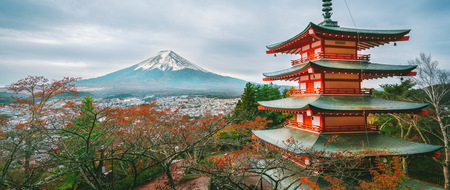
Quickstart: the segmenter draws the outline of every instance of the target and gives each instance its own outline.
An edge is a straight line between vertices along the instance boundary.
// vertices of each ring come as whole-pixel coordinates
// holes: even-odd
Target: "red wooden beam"
[[[411,36],[403,36],[402,38],[397,41],[408,41],[410,37]]]
[[[417,72],[411,72],[406,75],[407,76],[416,76],[417,74]]]
[[[428,115],[428,110],[421,110],[419,114],[420,115]]]
[[[266,54],[270,54],[277,53],[271,50],[267,50],[266,53]]]
[[[267,110],[267,108],[263,106],[258,106],[258,110]]]

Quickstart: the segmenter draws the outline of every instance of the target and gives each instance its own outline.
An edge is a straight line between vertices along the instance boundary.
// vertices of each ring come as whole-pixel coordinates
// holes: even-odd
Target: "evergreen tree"
[[[273,83],[261,85],[249,83],[247,83],[241,98],[238,102],[235,109],[234,114],[240,116],[242,121],[243,120],[249,121],[254,119],[258,116],[261,117],[265,117],[272,122],[268,123],[268,127],[272,127],[280,125],[284,122],[286,117],[280,112],[274,111],[259,111],[257,107],[258,107],[258,101],[267,101],[279,99],[283,98],[283,94],[279,90],[280,87],[273,84]]]
[[[239,116],[242,117],[242,120],[252,120],[257,116],[259,111],[258,112],[257,106],[258,106],[256,98],[256,89],[255,85],[249,82],[247,82],[245,87],[244,89],[244,93],[242,94],[241,99],[237,102],[234,114]]]

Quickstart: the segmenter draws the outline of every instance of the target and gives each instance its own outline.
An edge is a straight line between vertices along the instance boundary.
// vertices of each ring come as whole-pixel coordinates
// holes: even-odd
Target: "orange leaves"
[[[300,184],[307,184],[311,189],[316,190],[320,190],[320,189],[317,183],[312,181],[307,177],[304,177],[304,176],[300,178],[299,181]]]
[[[1,132],[0,135],[0,139],[4,139],[6,137],[6,133],[5,132]]]
[[[7,88],[17,94],[20,93],[25,92],[29,94],[32,101],[46,101],[55,96],[66,92],[77,93],[73,83],[81,78],[65,77],[60,80],[54,80],[50,82],[49,79],[42,76],[28,76],[27,78],[19,80],[19,81],[8,86]],[[36,99],[35,98],[39,98],[40,100]]]
[[[233,126],[236,130],[240,132],[245,131],[245,132],[251,130],[256,130],[265,128],[270,121],[269,122],[266,118],[262,118],[258,116],[252,121],[242,121],[238,124],[233,125]]]
[[[327,145],[331,143],[332,142],[336,142],[336,140],[338,137],[339,136],[335,135],[333,136],[326,141],[328,142],[326,142],[322,145]]]
[[[329,183],[331,185],[328,188],[332,190],[344,190],[348,189],[343,185],[344,181],[340,179],[334,177],[328,176],[323,176],[323,179]]]
[[[402,181],[404,176],[403,175],[403,170],[400,157],[393,157],[391,161],[387,162],[383,162],[381,159],[377,164],[377,168],[369,171],[372,175],[372,181],[366,182],[368,181],[359,181],[360,185],[357,189],[367,190],[372,189],[397,189]]]
[[[8,118],[4,117],[0,117],[0,126],[7,125],[7,124],[9,120]]]
[[[30,122],[18,124],[13,128],[16,129],[22,129],[24,127],[29,125],[31,123],[28,123]]]

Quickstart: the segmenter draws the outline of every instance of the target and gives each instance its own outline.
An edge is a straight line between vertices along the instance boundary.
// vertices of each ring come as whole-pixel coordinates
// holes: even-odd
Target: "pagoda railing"
[[[358,88],[317,88],[313,89],[294,89],[290,90],[291,97],[292,96],[304,95],[313,94],[366,94],[370,95],[372,94],[374,89],[370,88],[371,89],[365,88],[362,89]]]
[[[322,53],[317,53],[312,55],[306,56],[308,57],[303,57],[299,59],[293,60],[291,62],[293,66],[300,65],[303,63],[310,61],[312,61],[322,59],[335,59],[354,60],[369,61],[370,59],[370,54],[350,54],[330,53],[324,53],[320,52]]]
[[[288,127],[293,128],[302,129],[315,132],[321,132],[322,130],[321,126],[313,125],[306,124],[299,122],[288,120]]]
[[[331,126],[327,126],[323,127],[315,125],[310,125],[299,122],[293,121],[288,121],[288,127],[295,129],[308,130],[308,131],[317,132],[362,132],[366,131],[371,132],[380,130],[380,126],[376,125],[369,124],[367,125],[347,125]]]
[[[380,127],[381,126],[375,125],[345,125],[341,126],[326,126],[322,132],[345,132],[364,131],[369,131],[371,132],[375,131],[379,131]]]

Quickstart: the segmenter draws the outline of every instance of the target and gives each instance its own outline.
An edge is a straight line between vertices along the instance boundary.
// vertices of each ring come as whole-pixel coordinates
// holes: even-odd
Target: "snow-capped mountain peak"
[[[162,71],[175,71],[185,69],[190,69],[197,70],[205,72],[209,72],[204,69],[192,63],[170,50],[164,50],[162,51],[161,51],[155,56],[136,64],[134,70],[151,70],[158,69]]]

